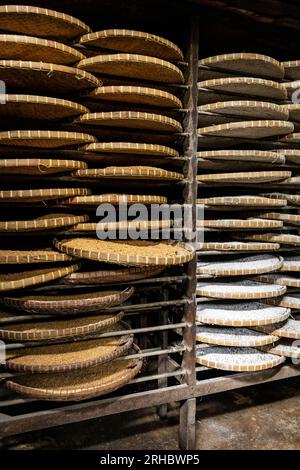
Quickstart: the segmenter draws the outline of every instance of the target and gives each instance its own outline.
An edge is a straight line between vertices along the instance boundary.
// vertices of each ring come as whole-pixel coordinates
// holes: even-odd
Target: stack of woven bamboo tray
[[[1,295],[0,338],[7,342],[7,369],[23,373],[4,382],[7,388],[36,398],[54,400],[79,400],[110,392],[129,382],[141,370],[142,362],[129,325],[121,321],[123,315],[121,303],[132,302],[133,282],[161,276],[166,266],[182,265],[193,257],[193,250],[182,244],[152,240],[141,241],[104,241],[97,238],[96,233],[114,230],[118,234],[121,229],[154,230],[157,236],[162,229],[171,227],[172,221],[149,220],[97,224],[96,209],[101,203],[113,205],[141,203],[146,206],[168,202],[169,194],[181,195],[182,168],[184,161],[180,155],[183,112],[181,99],[159,87],[142,85],[144,79],[162,84],[162,88],[170,83],[181,84],[185,78],[175,63],[183,59],[182,51],[171,42],[147,33],[119,30],[94,33],[82,21],[64,14],[36,7],[8,5],[0,8],[1,51],[0,78],[6,85],[5,97],[0,111],[6,119],[2,121],[0,135],[0,198],[1,212],[0,289]],[[115,76],[124,78],[125,82],[115,87]],[[173,192],[170,184],[179,185]],[[100,87],[106,81],[112,86]],[[156,167],[157,162],[162,162],[162,168]],[[102,110],[95,113],[93,106]],[[167,166],[174,161],[173,168]]]
[[[292,205],[284,191],[273,192],[276,187],[289,188],[297,171],[287,163],[283,145],[277,146],[271,142],[287,140],[294,129],[289,108],[286,104],[287,93],[282,81],[284,74],[284,66],[272,58],[256,54],[240,53],[211,57],[199,61],[198,204],[204,206],[204,219],[198,221],[198,230],[205,237],[198,245],[197,291],[198,299],[197,319],[199,323],[196,340],[203,343],[197,353],[197,361],[205,366],[235,371],[253,371],[273,367],[284,361],[286,357],[298,357],[299,353],[293,342],[299,335],[297,323],[290,319],[290,306],[281,303],[290,287],[284,274],[288,261],[292,260],[300,240],[295,229],[296,215],[288,216],[287,211]],[[284,336],[287,329],[291,334],[288,339]]]

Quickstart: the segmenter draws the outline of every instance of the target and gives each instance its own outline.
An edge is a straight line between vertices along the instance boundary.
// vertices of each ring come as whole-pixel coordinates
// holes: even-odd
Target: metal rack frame
[[[148,312],[159,312],[160,324],[152,327],[147,326],[147,319],[142,320],[138,328],[131,330],[136,334],[153,331],[160,335],[160,348],[142,348],[143,357],[158,357],[157,373],[138,377],[128,386],[109,397],[99,398],[78,403],[52,405],[35,411],[31,408],[37,400],[14,397],[4,398],[0,403],[0,438],[12,435],[101,417],[156,406],[158,413],[161,417],[167,416],[167,403],[181,401],[179,423],[179,444],[182,449],[193,449],[195,445],[196,398],[235,389],[288,378],[300,375],[300,367],[285,365],[261,372],[245,373],[235,373],[224,375],[221,370],[218,377],[202,379],[197,375],[207,371],[207,367],[197,366],[195,362],[196,300],[196,258],[185,266],[185,276],[171,276],[164,278],[152,279],[153,284],[162,287],[162,302],[143,302],[141,293],[141,303],[126,306],[122,308],[127,315],[138,316],[138,311],[143,310],[143,316],[147,316]],[[184,151],[186,180],[183,194],[185,203],[193,206],[190,224],[194,231],[196,226],[197,170],[197,93],[199,34],[199,21],[196,16],[187,14],[190,18],[190,33],[187,57],[186,107],[188,111],[184,123],[184,132],[181,137],[184,144]],[[177,283],[183,283],[185,295],[181,299],[169,300],[167,293],[168,285]],[[168,331],[181,328],[183,341],[181,345],[170,345]],[[169,310],[174,308],[183,310],[182,322],[168,325]],[[143,383],[155,383],[157,380],[157,387],[149,390],[131,390]],[[8,414],[7,408],[22,405],[23,409],[21,413]],[[182,360],[180,364],[173,359],[173,354],[182,354]],[[11,376],[11,373],[0,373],[0,380]],[[29,315],[22,315],[19,320],[30,319]],[[167,383],[172,378],[174,384]]]

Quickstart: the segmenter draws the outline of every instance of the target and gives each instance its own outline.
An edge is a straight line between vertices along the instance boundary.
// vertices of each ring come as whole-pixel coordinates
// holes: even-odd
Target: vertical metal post
[[[158,356],[158,374],[162,374],[168,372],[168,354]],[[161,332],[159,336],[161,349],[166,349],[169,344],[169,332],[170,331],[166,330]],[[159,406],[157,411],[159,416],[163,419],[167,417],[167,410],[168,412],[167,404],[163,404]],[[168,324],[168,308],[166,308],[161,310],[160,317],[162,324]],[[168,377],[164,377],[159,379],[158,380],[158,387],[161,388],[167,387],[168,383]],[[162,301],[168,300],[168,289],[164,286],[162,293]]]
[[[197,111],[198,91],[197,85],[198,77],[199,39],[198,18],[193,16],[190,21],[189,42],[187,60],[189,65],[188,70],[187,83],[189,87],[186,105],[189,111],[185,125],[185,130],[188,134],[188,140],[186,145],[185,154],[188,158],[186,172],[187,184],[184,193],[184,203],[192,206],[191,219],[189,225],[195,234],[196,232],[197,167],[197,129],[198,115]],[[183,334],[183,341],[186,347],[182,364],[185,372],[184,381],[190,386],[196,385],[195,354],[196,320],[196,265],[197,263],[196,258],[187,264],[186,269],[188,277],[185,286],[185,296],[189,300],[184,310],[184,318],[187,324]],[[179,441],[180,447],[184,449],[192,449],[195,444],[195,423],[196,403],[196,399],[190,399],[182,404],[180,412]]]

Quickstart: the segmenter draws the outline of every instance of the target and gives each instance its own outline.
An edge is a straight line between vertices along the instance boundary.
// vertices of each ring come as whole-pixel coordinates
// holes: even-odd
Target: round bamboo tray
[[[54,266],[50,268],[43,269],[29,270],[21,272],[10,274],[0,274],[0,292],[16,289],[22,289],[31,286],[41,284],[58,279],[78,270],[81,266],[81,264],[78,263],[67,266]]]
[[[264,218],[282,222],[291,225],[296,225],[296,226],[300,225],[300,215],[295,214],[291,214],[272,212],[264,212],[260,214],[256,214],[257,217],[262,217]]]
[[[264,196],[276,199],[286,199],[287,201],[288,202],[293,205],[300,205],[300,195],[298,194],[293,194],[283,193],[271,192],[273,193],[269,193],[262,195]]]
[[[281,138],[280,141],[281,142],[289,144],[299,144],[300,142],[300,133],[291,133]]]
[[[265,120],[258,120],[256,121],[245,121],[228,123],[199,128],[197,131],[198,135],[206,135],[213,136],[230,137],[252,139],[257,139],[280,135],[291,133],[294,129],[293,123],[285,121]]]
[[[109,241],[87,238],[75,238],[70,240],[56,241],[55,245],[57,249],[72,256],[110,263],[132,266],[164,266],[181,264],[190,261],[194,256],[194,251],[192,247],[184,243],[168,242],[159,242],[139,240]]]
[[[124,103],[140,105],[170,108],[182,108],[183,106],[181,100],[171,93],[158,89],[138,86],[122,85],[115,85],[113,86],[105,86],[99,87],[89,93],[84,95],[87,98],[94,100]]]
[[[118,194],[102,194],[100,195],[82,196],[72,197],[64,200],[64,205],[79,205],[90,206],[108,203],[117,205],[126,203],[129,204],[139,203],[144,204],[167,204],[167,198],[162,196],[148,195],[140,195]]]
[[[0,34],[0,46],[1,54],[0,52],[1,59],[8,60],[42,61],[41,62],[55,63],[61,65],[72,65],[79,61],[83,60],[85,57],[82,53],[71,47],[61,43],[52,40],[42,39],[30,36],[6,34]]]
[[[202,88],[216,91],[217,92],[233,93],[235,95],[239,94],[246,97],[250,96],[270,99],[285,100],[287,97],[286,89],[279,83],[270,80],[266,80],[258,78],[244,77],[232,77],[228,78],[224,78],[208,80],[198,82],[198,88]]]
[[[68,214],[49,214],[44,216],[29,220],[16,220],[0,221],[0,232],[31,232],[39,231],[50,230],[58,228],[67,227],[88,221],[88,215],[81,215],[77,216]]]
[[[300,296],[296,294],[287,294],[289,295],[284,295],[283,297],[276,299],[268,299],[265,301],[269,304],[270,304],[282,307],[290,308],[291,309],[300,310]]]
[[[29,295],[14,297],[1,297],[0,303],[14,309],[36,314],[57,315],[75,315],[90,312],[98,312],[106,308],[124,303],[127,300],[134,294],[134,289],[132,286],[131,288],[127,288],[122,291],[117,290],[103,291],[92,293],[56,295]]]
[[[0,336],[2,339],[16,341],[35,341],[71,338],[95,333],[107,328],[110,329],[123,318],[124,313],[122,312],[116,314],[98,314],[94,316],[85,316],[81,318],[63,319],[33,321],[21,323],[11,323],[0,326]],[[5,316],[10,318],[15,315],[6,312]],[[3,318],[2,312],[0,317]]]
[[[282,79],[285,72],[283,64],[268,56],[254,53],[232,53],[228,54],[217,55],[199,60],[199,65],[210,67],[218,70],[242,74],[246,73],[252,76],[267,77],[273,79]]]
[[[285,75],[284,75],[286,79],[294,80],[298,80],[300,77],[300,61],[298,60],[294,60],[292,61],[286,61],[281,63],[281,64],[284,68]]]
[[[277,366],[282,363],[285,359],[272,354],[261,352],[253,348],[221,347],[223,346],[212,346],[196,351],[196,362],[207,367],[230,371],[245,372],[259,371],[271,368]]]
[[[0,60],[0,80],[4,81],[9,88],[22,89],[26,93],[30,90],[31,92],[44,93],[64,94],[92,89],[96,87],[100,86],[100,80],[89,73],[74,67],[65,66],[41,62],[6,60]]]
[[[112,112],[108,112],[90,113],[82,115],[75,120],[76,123],[82,125],[89,125],[127,128],[130,129],[139,129],[160,132],[182,132],[183,128],[180,122],[166,116],[152,113],[148,113],[131,111],[114,111]]]
[[[207,274],[215,276],[236,276],[266,273],[279,270],[283,264],[283,259],[284,258],[272,255],[267,254],[263,255],[257,255],[246,257],[235,258],[230,260],[222,261],[197,262],[197,274]]]
[[[239,239],[241,237],[244,239],[261,241],[268,242],[297,246],[300,245],[300,236],[281,233],[282,234],[271,233],[268,233],[264,234],[256,234],[242,235],[244,236],[239,235]]]
[[[290,121],[297,122],[299,122],[300,120],[300,104],[299,103],[295,103],[291,104],[283,105],[289,114],[289,117]]]
[[[5,384],[6,388],[30,397],[46,400],[60,401],[77,400],[83,400],[106,394],[116,390],[127,384],[140,372],[143,362],[141,358],[130,358],[126,360],[122,359],[116,359],[106,364],[103,364],[79,371],[71,371],[66,374],[61,373],[25,375],[15,377],[6,381]],[[135,346],[134,351],[138,349]]]
[[[6,355],[5,367],[10,370],[19,372],[38,373],[49,373],[66,372],[85,369],[91,367],[101,364],[109,363],[115,359],[126,354],[132,346],[133,342],[133,335],[124,335],[107,338],[90,339],[68,343],[56,344],[50,344],[13,350],[9,350]],[[125,329],[125,325],[121,325],[112,329],[118,331]]]
[[[196,293],[198,296],[202,296],[223,299],[260,299],[280,296],[286,292],[286,287],[284,286],[266,284],[254,281],[244,280],[245,281],[227,282],[213,282],[199,283],[197,284]]]
[[[75,117],[81,114],[87,113],[88,109],[83,105],[67,100],[57,98],[31,95],[11,94],[5,94],[3,97],[3,102],[0,107],[0,116],[8,118],[19,119],[53,120],[57,120]]]
[[[238,101],[229,101],[219,102],[198,106],[198,113],[212,113],[226,117],[228,115],[228,122],[233,117],[237,118],[241,117],[247,119],[249,118],[263,120],[283,120],[285,121],[289,119],[289,110],[288,106],[277,105],[277,104],[260,101],[248,100],[242,100]]]
[[[87,134],[76,132],[53,131],[37,130],[14,130],[12,131],[4,131],[0,132],[0,145],[13,146],[35,147],[44,148],[56,148],[95,142],[97,139],[93,136]]]
[[[115,76],[120,77],[124,77],[166,83],[183,83],[184,79],[182,72],[177,66],[167,61],[156,58],[143,55],[131,54],[110,54],[106,55],[100,55],[82,60],[77,64],[78,68],[90,72]]]
[[[284,256],[283,263],[281,268],[280,271],[289,272],[300,272],[300,256],[298,255],[294,255],[296,256]]]
[[[254,209],[261,208],[272,208],[285,207],[287,203],[286,199],[274,199],[265,197],[255,196],[221,196],[219,197],[201,198],[197,199],[197,204],[202,204],[211,208],[222,208],[227,210],[231,210],[235,209],[240,210],[240,208]]]
[[[48,263],[70,261],[72,260],[72,257],[64,255],[52,249],[24,250],[18,250],[0,249],[0,264],[27,264],[44,263]]]
[[[277,152],[273,151],[247,150],[213,150],[209,151],[205,151],[197,152],[197,158],[202,159],[206,159],[215,161],[240,162],[252,162],[281,165],[285,163],[285,155],[284,151]]]
[[[197,227],[203,227],[209,230],[216,230],[221,231],[225,230],[227,231],[244,230],[248,230],[271,229],[282,228],[283,224],[282,220],[270,220],[261,218],[251,218],[247,219],[206,219],[198,221]]]
[[[54,199],[60,199],[68,197],[84,197],[89,194],[90,190],[83,188],[50,188],[48,189],[38,189],[16,190],[10,190],[0,191],[0,202],[27,202],[42,201]]]
[[[255,327],[261,325],[266,325],[279,322],[284,321],[290,316],[290,309],[288,308],[269,306],[264,303],[254,302],[249,302],[245,303],[241,302],[230,302],[224,301],[221,303],[205,302],[199,303],[197,307],[196,320],[202,323],[221,326],[242,327]]]
[[[101,169],[81,169],[74,172],[72,176],[76,177],[87,178],[106,179],[104,178],[121,179],[135,179],[152,180],[175,181],[184,180],[184,175],[179,173],[158,168],[154,167],[140,166],[132,166],[124,167],[112,166]]]
[[[285,157],[286,163],[290,164],[294,164],[299,165],[300,163],[300,149],[281,149],[280,152]],[[299,86],[300,88],[300,84],[299,82]]]
[[[30,158],[12,159],[0,159],[0,174],[10,174],[33,175],[46,175],[50,174],[70,172],[76,170],[85,169],[89,166],[85,162],[72,160],[58,160],[50,159]]]
[[[71,40],[84,34],[91,32],[91,28],[78,19],[64,13],[38,7],[18,5],[5,5],[0,7],[0,30],[13,33],[26,34],[41,37],[49,37],[64,40]]]
[[[245,242],[239,242],[233,241],[231,242],[206,242],[197,244],[197,251],[219,251],[223,252],[256,251],[275,251],[279,249],[280,245],[279,243]]]
[[[291,176],[291,171],[260,171],[258,172],[247,172],[231,173],[227,173],[202,174],[197,176],[197,181],[201,183],[211,184],[220,183],[241,183],[245,184],[269,182],[282,180]]]
[[[89,285],[111,283],[128,282],[137,280],[146,279],[157,276],[161,275],[164,271],[164,267],[157,266],[159,267],[133,267],[114,269],[107,269],[95,271],[78,272],[70,274],[62,279],[62,284]]]
[[[99,31],[87,34],[81,37],[80,43],[88,47],[92,47],[128,53],[133,53],[151,56],[172,61],[182,61],[184,57],[182,52],[177,45],[170,41],[156,35],[144,32],[124,29],[107,29],[105,30]]]
[[[300,321],[294,320],[290,318],[286,321],[281,323],[276,323],[263,326],[258,326],[256,329],[265,333],[273,335],[280,337],[291,339],[300,339]]]
[[[270,344],[278,340],[277,336],[261,333],[246,328],[234,327],[225,327],[203,326],[202,325],[197,327],[196,334],[196,340],[203,343],[221,346],[246,347],[256,347]]]
[[[288,287],[292,287],[299,288],[300,286],[300,278],[295,277],[278,273],[268,274],[259,275],[259,276],[255,278],[261,282],[265,282],[273,284],[276,284]]]
[[[282,85],[285,89],[287,93],[287,97],[290,101],[291,100],[294,92],[295,91],[299,89],[300,81],[300,80],[296,80],[294,81],[282,82]]]
[[[121,155],[125,154],[132,155],[170,157],[179,157],[179,152],[169,147],[163,145],[151,144],[140,143],[124,142],[103,142],[99,143],[95,143],[84,146],[82,150],[89,152],[99,153],[105,155]]]
[[[76,225],[64,232],[66,234],[74,234],[78,233],[85,232],[95,233],[112,231],[114,235],[116,231],[126,230],[126,233],[131,230],[135,232],[146,231],[151,231],[155,232],[166,229],[170,229],[173,225],[173,220],[153,221],[142,221],[138,222],[134,221],[125,222],[97,223],[81,223]]]
[[[285,358],[287,357],[290,358],[296,359],[300,359],[300,349],[299,345],[297,345],[290,341],[285,339],[281,339],[278,343],[272,346],[264,346],[260,347],[260,349],[270,354],[281,356]]]

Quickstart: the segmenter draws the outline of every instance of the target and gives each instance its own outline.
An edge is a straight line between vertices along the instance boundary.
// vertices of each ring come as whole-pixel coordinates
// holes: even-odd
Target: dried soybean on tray
[[[131,266],[142,265],[140,266],[155,265],[162,265],[160,266],[174,265],[189,262],[194,256],[194,251],[192,247],[186,244],[173,242],[159,242],[138,240],[136,241],[131,240],[123,241],[107,241],[85,238],[77,238],[69,240],[56,241],[55,245],[57,249],[72,256],[105,262]]]

